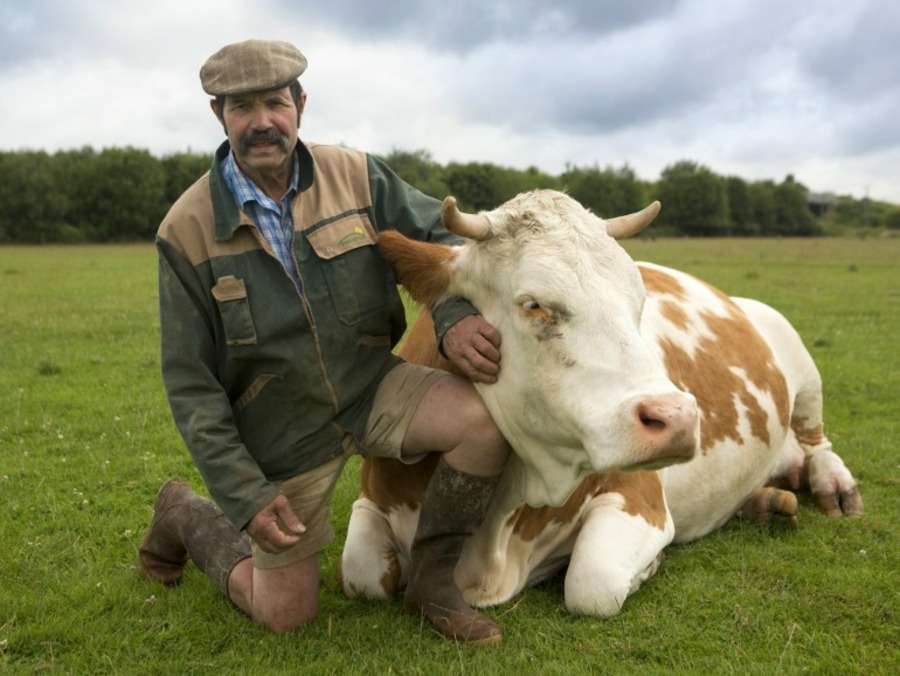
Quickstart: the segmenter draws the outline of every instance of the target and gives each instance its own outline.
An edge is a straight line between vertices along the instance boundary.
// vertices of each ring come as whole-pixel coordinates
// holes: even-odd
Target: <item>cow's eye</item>
[[[520,301],[521,312],[522,316],[531,320],[539,320],[546,324],[552,324],[556,322],[555,314],[552,308],[543,305],[539,302],[531,298]]]

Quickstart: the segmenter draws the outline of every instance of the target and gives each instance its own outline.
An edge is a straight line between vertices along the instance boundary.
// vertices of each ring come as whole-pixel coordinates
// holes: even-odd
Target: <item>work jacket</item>
[[[372,155],[335,146],[298,143],[299,189],[292,205],[294,230],[293,252],[302,282],[299,289],[250,219],[238,206],[223,179],[219,165],[230,150],[227,141],[217,151],[210,171],[189,188],[172,207],[157,233],[162,374],[175,422],[214,500],[239,529],[279,494],[275,482],[312,469],[344,453],[342,441],[349,433],[358,445],[363,436],[375,391],[384,375],[400,361],[391,351],[406,327],[404,309],[391,268],[376,254],[377,232],[393,228],[416,240],[459,243],[439,222],[440,202],[412,188]],[[461,299],[452,299],[434,310],[438,334],[476,309]]]

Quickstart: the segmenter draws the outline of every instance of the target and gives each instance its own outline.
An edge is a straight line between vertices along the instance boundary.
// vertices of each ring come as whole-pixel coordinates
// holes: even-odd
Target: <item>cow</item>
[[[410,241],[391,231],[380,234],[378,249],[394,268],[399,282],[426,308],[448,296],[465,296],[501,331],[502,366],[498,383],[475,385],[513,450],[482,527],[466,543],[454,574],[468,603],[482,608],[499,604],[567,567],[564,586],[565,606],[571,613],[609,618],[619,613],[627,597],[658,570],[666,545],[691,541],[713,532],[737,514],[751,520],[796,524],[796,490],[808,487],[826,515],[861,515],[864,507],[853,477],[823,432],[821,376],[797,333],[780,313],[757,301],[734,298],[683,272],[647,263],[635,263],[617,242],[644,229],[660,210],[658,202],[635,214],[603,221],[563,192],[540,190],[522,194],[490,212],[462,214],[451,196],[445,200],[441,218],[447,229],[467,239],[458,247]],[[409,465],[390,459],[366,458],[361,468],[362,492],[353,505],[340,566],[343,592],[350,598],[392,599],[404,588],[420,503],[437,458]],[[405,360],[455,370],[435,346],[433,325],[426,309],[411,329],[400,351]]]

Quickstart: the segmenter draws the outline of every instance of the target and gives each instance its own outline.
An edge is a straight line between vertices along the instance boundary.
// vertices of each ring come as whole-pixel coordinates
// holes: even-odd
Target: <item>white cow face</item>
[[[679,391],[669,380],[654,350],[642,338],[639,324],[645,293],[637,266],[609,233],[622,234],[650,221],[659,207],[650,207],[642,217],[604,222],[561,192],[539,191],[520,195],[494,211],[476,216],[463,215],[445,201],[444,223],[449,230],[472,239],[447,262],[447,293],[467,297],[501,333],[501,378],[493,385],[476,384],[498,425],[529,472],[541,479],[547,503],[561,503],[587,473],[617,469],[656,467],[691,458],[697,441],[697,413],[694,398]]]

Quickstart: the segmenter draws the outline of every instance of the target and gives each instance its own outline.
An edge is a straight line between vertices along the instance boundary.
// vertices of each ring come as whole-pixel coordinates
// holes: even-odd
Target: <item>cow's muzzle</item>
[[[636,438],[637,451],[641,457],[637,464],[642,468],[651,468],[689,461],[693,458],[699,442],[699,420],[696,399],[691,395],[680,392],[643,398],[634,404],[631,413],[632,431]]]

